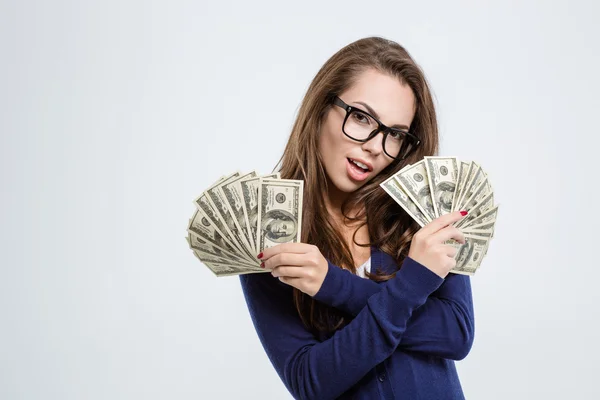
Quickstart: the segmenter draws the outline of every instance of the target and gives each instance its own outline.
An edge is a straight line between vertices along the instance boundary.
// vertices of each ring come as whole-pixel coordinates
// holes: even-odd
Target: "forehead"
[[[399,124],[410,125],[413,117],[416,104],[414,95],[411,88],[399,79],[372,69],[370,69],[360,74],[353,85],[346,91],[339,96],[349,104],[365,109],[355,102],[363,102],[369,105],[379,116],[383,123],[390,125]]]

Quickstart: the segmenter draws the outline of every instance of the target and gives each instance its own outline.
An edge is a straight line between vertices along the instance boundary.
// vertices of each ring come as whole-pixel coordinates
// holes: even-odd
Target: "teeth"
[[[370,169],[368,167],[368,166],[362,163],[355,160],[351,159],[352,162],[358,166],[366,170]]]

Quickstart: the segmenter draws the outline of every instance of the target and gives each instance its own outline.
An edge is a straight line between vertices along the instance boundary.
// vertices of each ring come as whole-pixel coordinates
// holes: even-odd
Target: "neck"
[[[335,222],[339,224],[348,226],[342,213],[342,206],[343,202],[347,200],[352,194],[340,191],[330,180],[328,183],[329,190],[328,193],[325,197],[325,203],[328,213]],[[353,217],[357,215],[360,209],[355,209],[351,210],[347,210],[349,217]]]

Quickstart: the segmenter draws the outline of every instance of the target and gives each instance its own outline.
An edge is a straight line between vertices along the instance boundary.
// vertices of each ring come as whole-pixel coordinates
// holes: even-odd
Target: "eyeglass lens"
[[[378,128],[378,123],[368,115],[356,110],[352,110],[345,121],[344,132],[349,136],[357,140],[366,140],[372,132]],[[401,131],[393,130],[388,134],[383,143],[384,151],[390,156],[396,158],[402,158],[411,151],[412,146]]]

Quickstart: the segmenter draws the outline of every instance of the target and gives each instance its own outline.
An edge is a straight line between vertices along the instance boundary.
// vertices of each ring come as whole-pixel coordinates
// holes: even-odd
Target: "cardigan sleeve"
[[[431,294],[424,304],[414,311],[408,323],[399,345],[401,349],[420,352],[455,360],[465,359],[471,348],[474,340],[474,314],[470,276],[455,274],[449,274],[439,288]],[[379,283],[360,277],[346,270],[329,263],[327,275],[319,291],[315,294],[314,299],[327,305],[335,307],[355,317],[367,304],[369,298],[383,289],[390,281]]]
[[[240,281],[249,312],[260,341],[275,369],[289,391],[295,398],[310,399],[333,399],[347,391],[372,369],[393,354],[401,340],[413,311],[424,304],[430,294],[440,286],[443,279],[413,259],[406,258],[401,269],[390,283],[368,298],[365,306],[348,325],[338,330],[328,339],[320,341],[305,328],[293,304],[291,288],[269,274],[250,274],[240,275]]]

